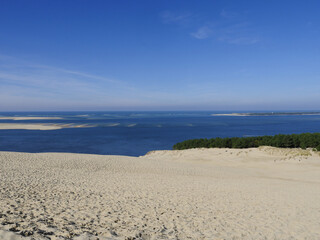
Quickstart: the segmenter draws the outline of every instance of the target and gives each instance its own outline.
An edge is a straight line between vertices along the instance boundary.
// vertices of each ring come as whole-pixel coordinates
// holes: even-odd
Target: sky
[[[0,0],[0,111],[54,111],[165,110],[255,111],[272,110],[320,110],[320,0],[200,0],[100,0]]]

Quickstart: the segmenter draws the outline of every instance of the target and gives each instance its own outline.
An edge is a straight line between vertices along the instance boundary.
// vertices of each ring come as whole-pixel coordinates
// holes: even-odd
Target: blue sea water
[[[119,155],[140,156],[152,150],[170,150],[175,143],[185,140],[196,138],[229,137],[255,136],[264,135],[286,134],[310,132],[320,132],[320,115],[295,115],[273,116],[212,116],[215,112],[48,112],[44,113],[34,112],[12,112],[10,113],[0,113],[0,117],[8,116],[23,117],[58,117],[62,119],[16,120],[0,119],[0,123],[35,123],[85,125],[89,127],[77,128],[65,128],[57,130],[0,130],[0,151],[37,152],[62,152]]]

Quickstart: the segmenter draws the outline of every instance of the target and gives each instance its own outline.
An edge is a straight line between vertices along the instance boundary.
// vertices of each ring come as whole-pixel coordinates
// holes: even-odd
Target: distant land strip
[[[234,113],[216,114],[211,114],[211,116],[282,116],[299,115],[320,115],[320,112],[265,112],[263,113]]]

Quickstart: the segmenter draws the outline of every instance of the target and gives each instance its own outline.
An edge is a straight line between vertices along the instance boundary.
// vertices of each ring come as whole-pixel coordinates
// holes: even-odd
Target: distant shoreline
[[[211,114],[211,116],[291,116],[308,115],[320,115],[320,112],[273,112],[269,113],[263,112],[265,113],[234,113],[216,114]]]

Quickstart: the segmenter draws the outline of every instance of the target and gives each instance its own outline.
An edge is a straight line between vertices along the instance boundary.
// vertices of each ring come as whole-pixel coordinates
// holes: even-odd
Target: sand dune
[[[320,158],[318,153],[296,149],[292,150],[264,147],[257,149],[194,149],[179,151],[155,151],[141,157],[106,156],[79,154],[45,153],[39,154],[0,152],[0,239],[18,239],[22,235],[40,239],[208,239],[309,239],[320,240]]]

